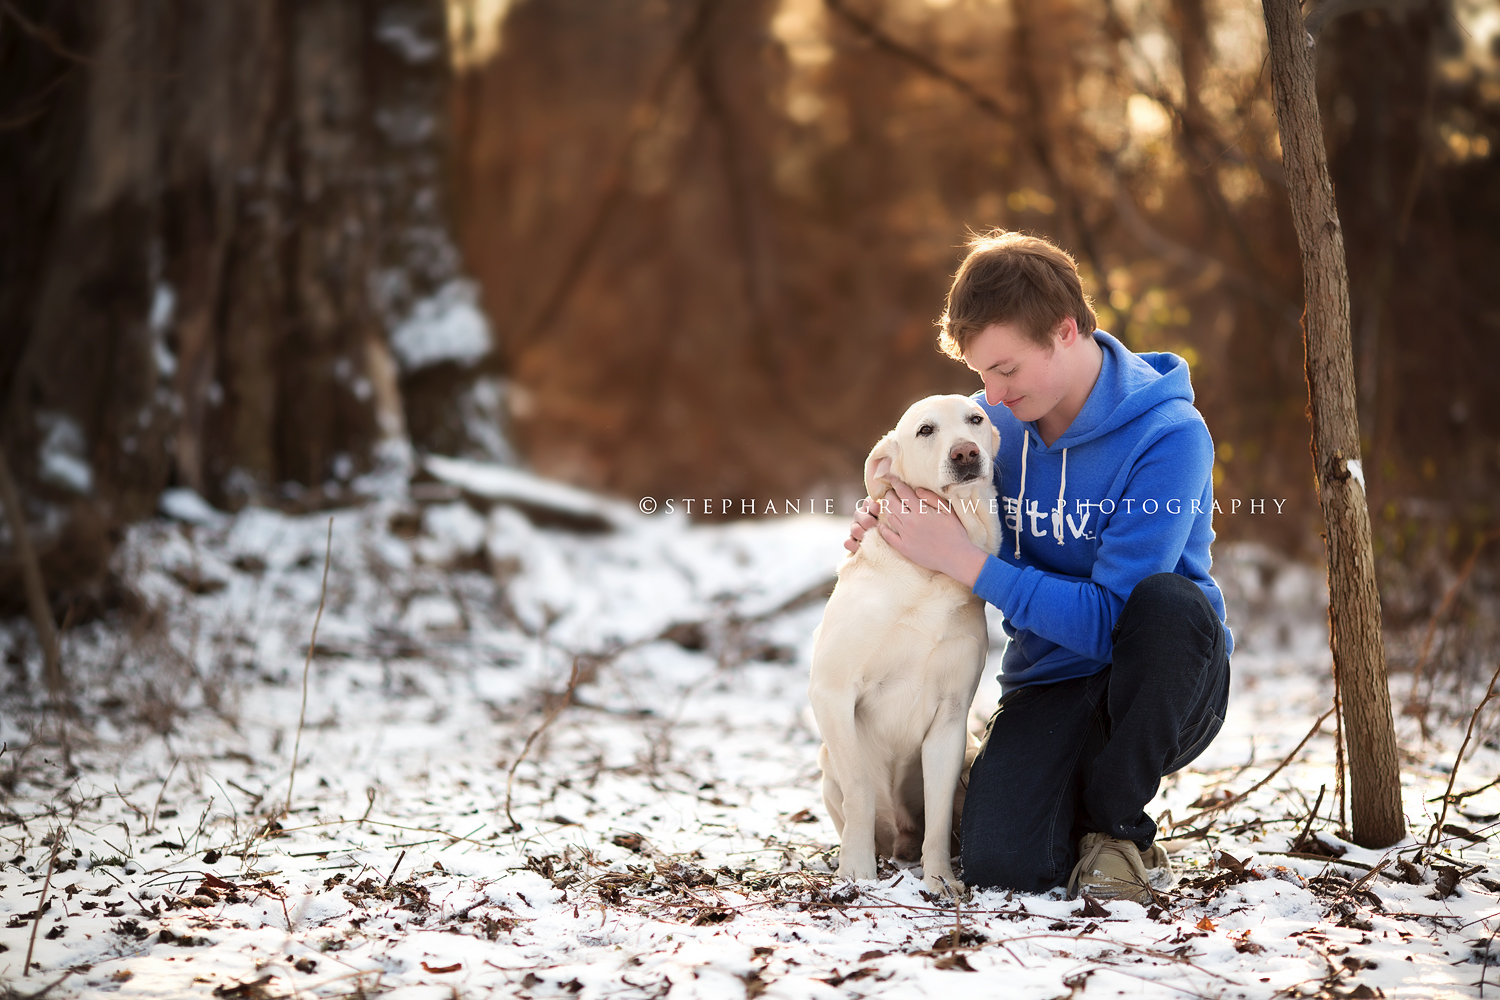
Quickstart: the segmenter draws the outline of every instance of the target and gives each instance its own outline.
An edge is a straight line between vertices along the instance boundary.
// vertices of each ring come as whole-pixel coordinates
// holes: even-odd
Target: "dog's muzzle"
[[[962,483],[980,478],[984,471],[984,456],[977,445],[972,442],[960,442],[951,448],[948,455],[948,472],[953,482]]]

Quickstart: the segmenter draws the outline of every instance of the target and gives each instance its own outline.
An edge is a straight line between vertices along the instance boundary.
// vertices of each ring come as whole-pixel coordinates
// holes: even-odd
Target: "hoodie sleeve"
[[[1019,565],[1005,557],[989,556],[973,588],[974,593],[1002,610],[1008,622],[1092,660],[1107,662],[1112,658],[1114,624],[1134,587],[1148,575],[1173,571],[1181,560],[1194,523],[1189,504],[1205,495],[1213,464],[1212,444],[1206,426],[1196,420],[1167,426],[1142,452],[1133,465],[1121,495],[1133,498],[1180,498],[1186,511],[1175,515],[1160,509],[1154,514],[1143,513],[1137,501],[1129,513],[1117,508],[1102,531],[1089,578],[1069,577]]]

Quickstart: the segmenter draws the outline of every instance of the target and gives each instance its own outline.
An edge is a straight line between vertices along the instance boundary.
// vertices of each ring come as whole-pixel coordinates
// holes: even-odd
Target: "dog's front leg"
[[[930,890],[940,895],[957,896],[963,888],[951,869],[951,844],[953,804],[963,765],[967,733],[965,722],[965,707],[959,707],[955,704],[942,706],[922,745],[923,788],[925,825],[922,853],[924,881]]]
[[[840,833],[840,859],[837,875],[850,880],[877,878],[874,829],[875,809],[875,790],[859,743],[855,719],[855,694],[840,692],[813,697],[814,712],[824,739],[827,757],[842,796],[843,823]]]

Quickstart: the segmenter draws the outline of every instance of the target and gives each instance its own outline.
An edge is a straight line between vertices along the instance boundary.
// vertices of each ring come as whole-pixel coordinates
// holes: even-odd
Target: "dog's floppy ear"
[[[994,457],[998,457],[1001,440],[1001,436],[997,426],[991,423],[992,434],[993,436],[991,454]]]
[[[878,500],[890,490],[893,465],[900,455],[900,445],[893,431],[881,438],[870,452],[865,464],[864,477],[868,496],[873,500]]]

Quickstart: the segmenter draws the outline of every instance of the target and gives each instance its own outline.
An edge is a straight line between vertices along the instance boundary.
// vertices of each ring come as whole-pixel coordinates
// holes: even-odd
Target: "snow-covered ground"
[[[1176,822],[1171,848],[1184,880],[1157,908],[977,890],[956,910],[925,894],[916,871],[890,868],[878,883],[842,884],[830,874],[836,838],[822,806],[805,686],[810,644],[846,528],[844,517],[788,516],[705,526],[630,511],[506,471],[446,466],[404,496],[333,512],[327,594],[304,690],[304,658],[319,602],[330,513],[292,517],[260,508],[223,518],[177,498],[177,516],[133,527],[117,562],[135,597],[113,618],[70,630],[64,655],[81,715],[64,728],[40,712],[38,652],[22,620],[0,623],[9,668],[0,735],[0,996],[133,996],[688,997],[1471,996],[1499,989],[1500,867],[1488,842],[1445,836],[1436,859],[1416,859],[1419,839],[1384,853],[1336,840],[1333,721],[1261,789],[1224,810],[1202,811],[1263,779],[1303,738],[1332,699],[1320,574],[1247,546],[1218,553],[1238,640],[1229,720],[1214,746],[1188,770],[1166,780],[1151,813]],[[1431,827],[1475,692],[1425,743],[1410,720],[1400,719],[1406,810],[1418,839]],[[1487,714],[1454,791],[1478,789],[1500,773],[1494,713]],[[1491,788],[1451,806],[1446,822],[1482,837],[1496,829],[1500,789]],[[1339,859],[1288,856],[1325,785],[1317,829]],[[34,932],[33,969],[21,974]]]

